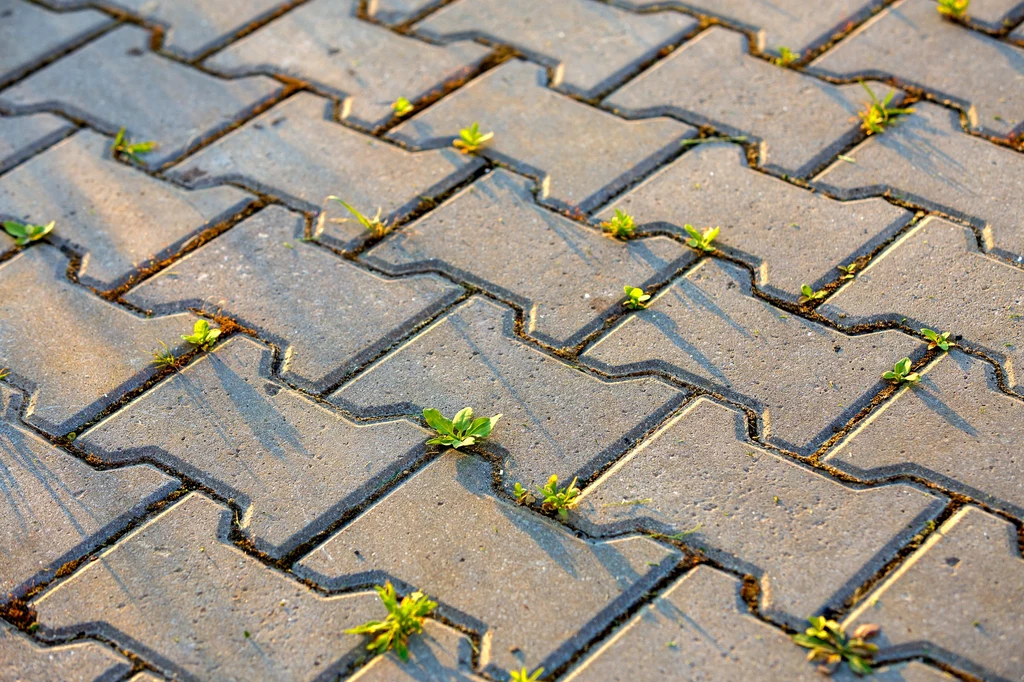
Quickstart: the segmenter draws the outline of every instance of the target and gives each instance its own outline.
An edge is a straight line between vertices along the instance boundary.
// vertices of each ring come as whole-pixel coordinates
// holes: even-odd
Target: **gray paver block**
[[[690,223],[698,227],[721,226],[721,232],[714,242],[724,251],[753,265],[757,286],[774,295],[792,301],[798,300],[801,285],[806,283],[817,289],[841,276],[835,267],[867,254],[911,220],[913,214],[881,199],[839,202],[749,168],[743,148],[736,145],[709,143],[698,146],[609,205],[599,216],[607,220],[617,207],[633,215],[642,229],[668,229],[684,235],[683,225]]]
[[[78,437],[77,446],[106,462],[121,463],[144,459],[162,463],[173,470],[184,472],[224,497],[235,499],[243,510],[242,527],[260,549],[278,558],[325,528],[374,492],[376,488],[421,454],[428,434],[413,423],[403,420],[357,425],[304,396],[269,380],[272,358],[269,349],[246,337],[236,337],[177,373]],[[182,441],[183,429],[190,436]]]
[[[101,635],[140,652],[144,658],[171,678],[239,680],[308,680],[329,674],[342,660],[362,653],[364,638],[343,631],[386,614],[375,593],[367,591],[328,597],[320,596],[299,583],[240,551],[227,540],[231,511],[199,493],[192,493],[115,545],[63,582],[32,602],[46,635],[58,637],[80,633]]]
[[[709,124],[726,133],[753,136],[761,142],[761,163],[770,169],[796,176],[805,176],[841,151],[859,135],[856,113],[867,95],[858,84],[837,86],[772,64],[747,54],[747,40],[744,35],[719,27],[713,27],[691,40],[604,100],[603,105],[631,116],[675,115],[697,125]]]
[[[50,579],[62,564],[85,555],[142,513],[148,505],[164,497],[177,487],[177,482],[151,466],[135,466],[117,470],[97,471],[78,459],[58,449],[19,424],[18,413],[22,397],[12,389],[0,384],[0,471],[4,471],[0,503],[0,599],[10,593],[22,594],[26,588]]]
[[[816,178],[814,184],[845,198],[882,193],[971,221],[983,229],[986,246],[1019,263],[1024,263],[1024,229],[1019,218],[1024,209],[1024,157],[1019,153],[963,132],[958,113],[927,102],[919,102],[914,105],[915,113],[901,118],[898,123],[883,134],[872,136],[848,154],[856,163],[838,161]]]
[[[304,227],[304,217],[279,206],[269,206],[130,291],[124,298],[134,304],[160,314],[192,307],[227,313],[278,345],[284,356],[281,375],[321,390],[370,359],[462,295],[463,289],[433,274],[391,279],[367,271],[312,243],[300,241]]]
[[[192,328],[194,316],[183,314],[154,319],[142,318],[97,297],[86,289],[67,280],[68,259],[57,248],[47,245],[36,245],[0,265],[0,367],[8,367],[12,373],[9,379],[32,395],[25,420],[52,435],[62,435],[81,423],[92,418],[153,375],[152,350],[159,348],[159,339],[168,342],[171,351],[180,354],[188,345],[178,337]]]
[[[677,151],[681,140],[695,135],[695,128],[667,119],[626,121],[548,89],[546,68],[518,60],[511,60],[492,70],[392,130],[388,136],[415,146],[446,144],[459,135],[459,129],[478,121],[482,132],[493,132],[494,136],[481,152],[482,156],[507,164],[518,171],[542,180],[540,196],[561,208],[578,206],[584,212],[591,209]]]
[[[849,628],[867,622],[880,624],[881,632],[875,642],[881,647],[881,657],[923,654],[986,680],[1001,681],[1018,680],[1024,667],[1024,601],[1024,562],[1021,557],[1017,529],[1009,522],[967,505],[947,521],[846,619]]]
[[[128,139],[135,141],[156,141],[160,147],[144,156],[145,164],[153,168],[181,155],[211,134],[222,129],[280,92],[284,86],[264,76],[232,80],[219,79],[148,51],[150,33],[138,27],[127,25],[116,29],[37,72],[0,93],[0,104],[20,111],[56,110],[88,121],[108,134],[115,134],[121,126],[126,127]]]
[[[584,0],[564,0],[555,4],[541,0],[522,0],[513,4],[502,0],[461,0],[441,8],[414,27],[417,33],[439,40],[449,40],[479,37],[509,45],[554,69],[554,85],[579,96],[593,97],[622,80],[646,61],[654,58],[663,47],[673,45],[697,26],[697,20],[680,13],[636,14],[612,6]]]
[[[461,280],[470,281],[520,305],[527,315],[526,332],[552,345],[573,345],[600,328],[604,318],[623,310],[623,285],[646,286],[664,281],[697,258],[693,251],[664,236],[618,242],[603,235],[597,229],[586,227],[534,203],[532,192],[533,182],[499,168],[453,197],[450,201],[389,237],[364,255],[365,260],[384,269],[405,272],[437,268]]]
[[[84,40],[114,23],[111,18],[100,12],[91,10],[57,13],[38,5],[20,0],[0,0],[0,43],[5,47],[0,53],[0,85],[16,80],[49,55]]]
[[[701,397],[638,449],[628,454],[585,491],[578,508],[579,526],[593,536],[636,530],[685,535],[682,541],[697,547],[729,569],[757,576],[762,588],[762,613],[798,627],[810,616],[827,608],[841,608],[843,601],[895,556],[896,552],[942,510],[946,501],[922,490],[901,484],[855,491],[819,473],[749,443],[744,436],[746,428],[743,414]]]
[[[13,682],[44,680],[48,682],[97,682],[101,680],[118,679],[131,669],[130,662],[99,642],[81,642],[53,647],[42,647],[16,631],[4,622],[0,622],[0,678]]]
[[[426,621],[423,633],[409,640],[409,661],[403,662],[393,652],[375,658],[345,682],[484,682],[484,678],[472,674],[472,643],[464,634],[453,628],[434,621]]]
[[[861,274],[838,291],[818,311],[845,326],[880,320],[906,320],[904,324],[913,329],[925,327],[962,336],[965,344],[982,349],[1004,367],[1008,386],[1017,391],[1024,389],[1024,376],[1017,370],[1024,360],[1024,270],[979,253],[974,233],[968,228],[935,218],[927,218],[874,259]]]
[[[748,271],[722,260],[707,260],[651,300],[649,308],[630,315],[583,354],[584,362],[613,373],[648,370],[660,370],[747,404],[760,413],[763,438],[781,447],[807,455],[832,435],[834,429],[852,419],[884,385],[881,374],[901,358],[924,350],[923,344],[895,330],[849,337],[819,324],[789,315],[752,295]]]
[[[440,4],[444,0],[368,0],[367,11],[368,15],[386,24],[397,24],[408,20],[433,6]]]
[[[42,224],[55,220],[58,224],[50,239],[86,256],[78,275],[84,283],[102,289],[110,289],[126,281],[133,273],[175,253],[191,238],[207,227],[231,216],[253,201],[253,197],[232,187],[187,191],[169,183],[161,182],[112,158],[109,150],[110,140],[90,130],[84,130],[61,142],[0,178],[0,213],[9,212],[13,217]],[[0,242],[14,243],[10,237],[0,234]]]
[[[968,17],[970,22],[980,24],[992,29],[997,30],[1004,28],[1003,20],[1012,16],[1019,17],[1021,12],[1015,10],[1020,7],[1020,0],[975,0],[969,7]]]
[[[970,495],[984,503],[1020,517],[1024,515],[1024,458],[1020,449],[1024,440],[1024,402],[1000,392],[992,367],[986,362],[953,350],[928,367],[919,386],[900,390],[894,399],[885,403],[838,445],[825,461],[860,478],[876,478],[907,473],[931,480],[947,488]]]
[[[891,77],[942,98],[952,100],[969,111],[972,126],[995,135],[1007,135],[1024,121],[1024,78],[1020,66],[1024,53],[1021,49],[945,19],[936,11],[935,3],[930,0],[904,0],[884,10],[812,63],[812,69],[842,78],[864,76]]]
[[[355,14],[359,3],[352,0],[312,0],[232,44],[206,61],[205,65],[216,71],[232,75],[260,73],[281,74],[312,83],[318,88],[342,98],[342,117],[368,127],[382,125],[393,117],[391,105],[399,96],[415,101],[448,81],[467,76],[489,53],[489,48],[470,42],[440,46],[413,39],[359,19]]]
[[[417,587],[441,602],[449,616],[486,633],[489,646],[480,651],[479,666],[493,674],[518,666],[555,668],[675,566],[680,554],[641,536],[596,543],[579,539],[555,523],[509,501],[493,496],[491,463],[477,457],[448,451],[336,534],[296,565],[296,573],[332,588],[378,580],[383,574]]]
[[[42,113],[24,116],[0,116],[0,174],[65,136],[74,126],[70,123],[52,114]]]
[[[484,447],[500,455],[507,487],[518,481],[531,488],[544,483],[552,473],[568,481],[576,474],[584,478],[620,454],[680,403],[686,394],[650,377],[610,382],[577,370],[519,340],[513,332],[513,310],[480,297],[473,297],[341,388],[329,399],[361,415],[419,413],[422,408],[432,407],[449,416],[469,405],[480,416],[505,415]]]

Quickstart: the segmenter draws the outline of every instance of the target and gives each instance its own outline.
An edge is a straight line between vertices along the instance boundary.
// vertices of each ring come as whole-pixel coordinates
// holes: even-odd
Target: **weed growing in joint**
[[[428,599],[423,593],[417,591],[399,600],[392,585],[389,580],[384,586],[375,588],[388,613],[384,621],[370,621],[355,628],[345,630],[346,634],[363,634],[378,635],[367,645],[367,649],[377,654],[383,654],[393,648],[402,661],[408,661],[408,651],[407,644],[409,637],[422,632],[425,618],[437,607],[437,603]]]
[[[914,108],[891,108],[889,105],[897,91],[891,90],[883,100],[879,100],[869,86],[862,80],[859,81],[870,97],[870,101],[865,104],[865,109],[857,113],[861,120],[861,128],[868,135],[884,132],[885,128],[894,123],[896,117],[914,112]]]
[[[10,375],[10,371],[6,368],[4,367],[5,368],[0,368],[0,380],[4,379]]]
[[[181,338],[187,342],[206,351],[210,350],[221,333],[220,329],[211,329],[208,322],[204,319],[200,319],[194,323],[193,332],[191,335],[182,335]]]
[[[840,265],[836,267],[843,275],[840,279],[845,280],[853,279],[857,270],[857,265],[855,262],[846,266]]]
[[[576,487],[577,478],[573,479],[571,483],[565,488],[558,488],[558,475],[552,475],[545,486],[537,488],[542,501],[542,511],[556,511],[564,522],[568,517],[568,510],[577,504],[580,489]]]
[[[647,302],[652,297],[645,293],[642,288],[625,285],[624,291],[628,298],[623,303],[626,307],[632,310],[647,309]]]
[[[464,128],[460,130],[460,139],[456,139],[453,143],[454,147],[467,154],[473,154],[479,151],[494,136],[494,132],[480,133],[478,122],[474,122],[469,128]]]
[[[701,232],[689,224],[684,224],[684,230],[691,236],[685,240],[690,247],[702,252],[709,253],[717,250],[713,243],[720,231],[720,227],[709,228]]]
[[[798,303],[803,304],[822,299],[827,296],[827,292],[822,290],[820,291],[815,291],[807,284],[803,284],[801,287],[801,295],[798,300]]]
[[[517,503],[521,505],[532,505],[536,500],[535,496],[527,488],[523,487],[521,483],[516,482],[514,486],[513,493]]]
[[[520,671],[510,670],[509,673],[511,682],[537,682],[544,671],[543,667],[538,668],[532,673],[528,673],[526,668],[522,667]]]
[[[126,138],[126,130],[123,126],[115,137],[112,149],[114,157],[125,157],[137,163],[143,163],[139,155],[148,153],[157,148],[156,142],[152,141],[133,143],[129,142]]]
[[[778,46],[779,56],[771,60],[776,65],[784,67],[794,63],[800,59],[801,53],[792,51],[787,46]]]
[[[603,230],[611,236],[617,238],[627,238],[631,236],[635,230],[635,223],[633,217],[616,207],[614,216],[611,220],[600,223]]]
[[[438,435],[427,441],[427,444],[436,444],[448,446],[454,449],[464,446],[471,445],[489,436],[502,414],[491,417],[482,417],[474,419],[472,408],[466,407],[459,411],[452,420],[446,419],[438,410],[431,408],[423,409],[423,415],[428,424]]]
[[[897,384],[908,383],[914,384],[920,380],[920,375],[916,372],[911,372],[912,361],[906,357],[895,363],[892,371],[888,371],[883,373],[882,377]]]
[[[55,221],[51,221],[45,225],[39,225],[10,220],[3,222],[3,226],[8,235],[15,238],[15,243],[19,246],[23,246],[29,243],[41,239],[52,231],[55,226]]]
[[[938,0],[937,10],[941,15],[957,19],[964,18],[969,5],[970,0]]]
[[[948,351],[951,346],[957,345],[949,341],[950,332],[938,333],[936,331],[926,328],[922,328],[920,332],[929,342],[928,350],[938,347],[943,351]]]
[[[386,221],[381,221],[380,218],[382,212],[382,208],[378,207],[376,214],[373,218],[369,218],[342,199],[336,196],[332,195],[326,199],[339,203],[343,206],[369,231],[376,237],[382,237],[386,232],[388,227]],[[345,222],[349,219],[340,219],[339,222]]]
[[[832,674],[844,660],[852,672],[858,675],[872,675],[872,659],[878,650],[878,646],[864,641],[878,634],[879,626],[871,624],[860,625],[854,632],[852,638],[848,638],[844,631],[836,621],[819,616],[808,619],[811,625],[802,633],[790,636],[795,643],[810,650],[806,660],[822,662],[818,669],[825,674]]]
[[[399,97],[391,106],[394,112],[397,117],[403,117],[411,113],[414,107],[408,99],[404,97]]]
[[[177,360],[168,347],[163,341],[158,339],[158,341],[164,349],[162,350],[153,351],[152,354],[154,358],[151,364],[161,367],[175,367]],[[219,330],[217,330],[218,334],[219,336]]]

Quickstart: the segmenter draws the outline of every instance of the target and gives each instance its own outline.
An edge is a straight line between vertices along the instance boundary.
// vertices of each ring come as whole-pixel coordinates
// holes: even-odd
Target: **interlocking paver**
[[[147,320],[99,298],[84,288],[67,280],[68,258],[53,246],[36,245],[0,265],[0,368],[9,368],[16,383],[30,392],[31,398],[26,421],[53,435],[63,435],[78,424],[94,417],[153,375],[152,352],[163,339],[175,353],[183,352],[187,345],[178,337],[191,328],[194,316],[183,314]]]
[[[479,458],[450,451],[372,507],[296,565],[299,574],[331,587],[358,585],[386,575],[418,587],[458,614],[450,615],[488,634],[490,648],[480,651],[480,667],[494,673],[521,666],[555,668],[613,619],[616,611],[626,607],[672,569],[680,553],[645,538],[633,537],[603,542],[580,540],[556,524],[493,494],[491,464]]]
[[[883,193],[974,222],[983,229],[987,246],[1018,262],[1024,262],[1024,228],[1018,218],[1024,208],[1024,155],[963,132],[958,113],[927,102],[914,104],[915,113],[902,118],[882,135],[874,135],[847,154],[855,163],[838,161],[815,179],[814,184],[845,198]]]
[[[689,152],[618,199],[599,215],[607,220],[617,207],[633,215],[641,229],[667,229],[683,234],[683,225],[691,223],[701,228],[718,225],[722,229],[715,242],[719,248],[753,265],[758,286],[781,299],[797,300],[802,283],[817,289],[841,275],[835,268],[869,252],[909,222],[913,214],[879,199],[839,202],[749,168],[742,147],[708,142]]]
[[[665,47],[676,43],[697,26],[697,21],[680,13],[635,14],[612,6],[584,0],[563,0],[559,3],[531,0],[510,3],[503,0],[461,0],[441,8],[414,27],[417,33],[442,41],[474,37],[482,37],[498,43],[508,44],[555,69],[553,84],[566,91],[586,97],[593,97],[625,78]]]
[[[426,621],[423,636],[411,639],[409,643],[409,661],[403,662],[393,653],[377,657],[360,669],[358,673],[347,679],[347,682],[484,682],[484,678],[472,674],[472,644],[466,636],[455,629],[434,621]]]
[[[744,35],[719,27],[713,27],[691,40],[604,100],[604,105],[631,117],[663,115],[674,115],[696,125],[709,124],[732,135],[751,135],[760,142],[762,162],[766,167],[795,176],[806,175],[839,152],[859,135],[855,114],[867,96],[859,85],[833,85],[789,69],[781,68],[747,53],[747,40]]]
[[[44,59],[52,54],[89,38],[112,24],[113,20],[103,13],[93,10],[57,13],[39,5],[21,0],[0,0],[0,43],[5,47],[0,53],[0,86],[16,80]]]
[[[665,236],[619,242],[533,203],[532,181],[499,168],[459,193],[446,204],[399,231],[368,252],[364,259],[375,265],[402,273],[430,268],[443,270],[458,279],[470,281],[520,305],[527,314],[526,332],[553,345],[571,345],[601,327],[602,319],[622,309],[623,285],[644,286],[663,281],[696,258],[692,251]],[[521,266],[525,259],[531,264],[528,270]]]
[[[941,98],[948,99],[969,110],[972,127],[997,135],[1007,135],[1024,120],[1024,78],[1020,64],[1024,57],[1024,50],[944,19],[930,0],[904,0],[884,10],[813,62],[812,69],[838,77],[891,77]]]
[[[70,636],[78,633],[98,634],[145,652],[146,660],[174,679],[269,680],[306,680],[328,676],[342,661],[363,651],[364,638],[343,633],[345,629],[385,615],[376,594],[368,591],[324,598],[285,575],[260,563],[233,546],[226,537],[231,519],[231,510],[200,494],[194,492],[101,555],[65,581],[32,602],[47,636]]]
[[[686,394],[650,377],[610,382],[578,371],[539,351],[514,336],[512,309],[475,296],[343,387],[329,399],[362,415],[417,413],[423,408],[433,407],[450,416],[467,405],[481,415],[504,414],[503,420],[487,442],[488,448],[501,455],[508,487],[517,480],[530,487],[543,484],[552,473],[567,478],[587,475],[614,458],[679,404]]]
[[[1024,516],[1024,460],[1020,446],[1024,439],[1024,402],[1000,392],[992,367],[988,363],[955,350],[926,369],[920,386],[902,389],[893,400],[886,403],[840,443],[825,461],[860,478],[872,478],[907,473],[920,476],[1018,516]]]
[[[119,463],[148,459],[186,473],[226,498],[234,498],[244,511],[244,530],[260,549],[277,558],[318,532],[358,504],[422,452],[427,433],[413,423],[402,420],[359,426],[304,396],[269,380],[272,358],[268,348],[242,336],[228,342],[171,377],[79,437],[78,447],[106,462]],[[188,430],[189,439],[181,440],[182,429]]]
[[[73,129],[73,125],[52,114],[41,113],[23,116],[0,116],[0,173],[5,171],[65,136]]]
[[[546,88],[547,69],[519,60],[511,60],[492,70],[392,130],[389,137],[417,146],[445,144],[458,135],[459,129],[478,121],[482,131],[494,133],[494,137],[482,151],[481,155],[509,165],[517,171],[541,178],[541,196],[562,208],[576,206],[585,211],[597,206],[616,191],[642,175],[678,150],[680,141],[695,134],[695,128],[667,119],[626,121]]]
[[[146,165],[157,166],[180,155],[200,142],[204,137],[222,129],[280,92],[284,86],[264,76],[230,80],[219,79],[148,51],[149,32],[128,24],[113,31],[49,65],[0,93],[0,104],[23,111],[56,110],[86,120],[111,135],[124,125],[131,140],[155,140],[160,147],[144,156]]]
[[[402,96],[415,101],[447,81],[466,76],[489,54],[488,48],[469,42],[440,46],[413,39],[359,19],[356,14],[359,3],[353,0],[312,0],[234,43],[205,62],[208,67],[233,76],[258,73],[282,74],[308,82],[342,99],[342,117],[369,127],[384,124],[394,115],[390,104]]]
[[[852,625],[863,622],[878,623],[882,631],[876,642],[882,649],[882,656],[924,654],[986,680],[1018,680],[1024,667],[1024,600],[1024,568],[1015,525],[974,507],[966,506],[947,521],[895,572],[874,591],[847,620]]]
[[[860,411],[883,385],[881,374],[901,358],[924,348],[914,339],[894,330],[850,337],[816,323],[784,313],[752,295],[749,274],[740,267],[718,260],[705,261],[653,299],[648,309],[632,314],[584,353],[586,363],[617,373],[650,369],[663,371],[750,405],[760,413],[764,436],[770,443],[807,454]]]
[[[905,320],[905,325],[914,329],[926,327],[961,335],[970,346],[981,349],[1003,365],[1008,386],[1019,391],[1024,387],[1024,378],[1016,369],[1024,360],[1024,270],[981,254],[971,229],[930,217],[897,241],[878,257],[857,277],[837,292],[819,311],[846,326],[881,320]]]
[[[305,218],[278,205],[262,210],[126,294],[126,301],[160,314],[195,307],[231,315],[279,346],[285,356],[281,375],[321,389],[367,361],[460,296],[464,290],[431,273],[392,280],[367,271],[311,243],[301,241]]]
[[[109,149],[111,140],[86,129],[79,132],[18,167],[0,178],[0,204],[15,217],[42,224],[54,219],[58,226],[50,239],[85,255],[78,275],[84,283],[107,290],[120,284],[135,272],[173,254],[199,232],[243,209],[254,197],[232,187],[187,191],[169,183],[159,181],[112,158]],[[14,240],[0,234],[0,243]]]
[[[884,566],[907,541],[942,510],[945,500],[904,484],[856,491],[751,444],[744,438],[745,420],[742,413],[701,398],[641,447],[627,455],[585,491],[578,510],[580,527],[593,536],[639,529],[671,535],[688,532],[683,541],[702,548],[709,556],[736,571],[754,573],[762,587],[762,613],[799,627],[810,614],[841,606],[859,585]]]
[[[5,623],[0,622],[0,678],[14,682],[41,680],[49,682],[97,682],[101,680],[118,679],[131,669],[130,661],[116,654],[111,648],[96,642],[81,642],[53,647],[42,647],[16,631]]]
[[[1004,28],[1003,19],[1020,15],[1020,11],[1015,11],[1020,5],[1019,0],[977,0],[969,6],[968,18],[970,22],[982,25],[997,30]]]

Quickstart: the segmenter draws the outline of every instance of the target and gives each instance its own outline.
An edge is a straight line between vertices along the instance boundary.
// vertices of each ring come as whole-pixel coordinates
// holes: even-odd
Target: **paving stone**
[[[402,662],[393,652],[375,658],[351,677],[347,678],[347,682],[389,682],[398,681],[421,682],[484,682],[484,678],[472,674],[472,644],[466,636],[455,629],[434,621],[426,621],[423,634],[409,639],[409,661]]]
[[[677,551],[639,536],[603,542],[580,540],[552,521],[492,494],[492,464],[482,459],[450,450],[365,512],[295,566],[296,572],[332,589],[379,580],[386,575],[423,590],[444,605],[444,614],[486,634],[487,645],[480,652],[479,667],[494,675],[515,667],[555,669],[669,571],[681,557]]]
[[[932,0],[904,0],[887,8],[812,63],[813,70],[841,78],[870,77],[884,78],[891,77],[941,98],[950,100],[968,110],[972,127],[996,135],[1007,135],[1024,121],[1024,79],[1020,67],[1024,52],[1010,44],[944,19],[936,10]]]
[[[795,176],[805,176],[840,152],[860,135],[856,115],[867,95],[858,84],[836,86],[789,69],[781,68],[747,53],[747,40],[744,35],[718,27],[713,27],[691,40],[604,100],[604,105],[631,117],[674,115],[696,125],[708,124],[729,135],[747,135],[761,142],[761,164],[770,169]]]
[[[553,345],[573,345],[601,327],[604,318],[622,311],[623,285],[646,286],[663,281],[696,259],[694,252],[666,236],[618,241],[533,203],[532,181],[499,168],[456,195],[447,203],[394,234],[368,252],[364,259],[378,267],[402,273],[437,268],[460,280],[472,282],[520,305],[529,317],[525,326],[529,334]]]
[[[447,144],[458,135],[459,129],[478,121],[482,131],[493,132],[494,137],[481,152],[482,156],[509,165],[515,170],[541,179],[541,197],[561,208],[578,206],[583,211],[590,210],[676,152],[682,139],[694,136],[696,130],[679,122],[663,119],[626,121],[548,89],[546,68],[518,60],[511,60],[492,70],[393,129],[387,136],[414,146]]]
[[[865,621],[880,624],[881,632],[876,642],[882,649],[880,656],[923,654],[985,680],[1018,680],[1024,667],[1024,608],[1020,596],[1024,591],[1024,567],[1019,546],[1017,529],[1011,523],[971,506],[965,506],[945,523],[849,616],[848,628]]]
[[[0,0],[0,44],[5,45],[0,55],[0,86],[13,81],[25,74],[44,59],[52,54],[89,38],[112,24],[113,20],[103,13],[92,10],[57,13],[38,5],[20,0]]]
[[[112,158],[109,151],[110,139],[85,129],[63,141],[0,178],[0,204],[16,218],[43,224],[55,219],[57,226],[51,240],[86,255],[78,275],[83,283],[106,290],[123,283],[135,272],[172,255],[199,232],[241,210],[253,201],[253,197],[231,186],[186,192],[172,184],[159,181]],[[0,234],[0,242],[14,243],[10,237]]]
[[[100,680],[117,679],[126,674],[131,668],[130,662],[102,644],[95,642],[80,642],[54,647],[42,647],[4,623],[0,621],[0,678],[13,682],[30,682],[36,680],[45,680],[49,682],[96,682]]]
[[[971,221],[983,230],[987,247],[1019,263],[1024,263],[1024,229],[1018,218],[1024,208],[1024,155],[963,132],[957,112],[924,102],[914,104],[915,113],[905,117],[882,135],[872,136],[848,154],[856,163],[838,161],[815,179],[815,184],[843,198],[851,198],[882,193]]]
[[[817,289],[841,275],[835,268],[868,253],[909,222],[913,214],[881,199],[840,202],[748,168],[743,148],[735,145],[708,143],[698,146],[621,197],[598,215],[605,220],[614,214],[613,208],[619,208],[634,216],[642,229],[670,230],[685,236],[683,224],[722,227],[715,243],[726,252],[753,265],[758,286],[773,295],[793,301],[799,298],[801,285],[806,283]]]
[[[500,0],[459,0],[433,13],[414,27],[417,33],[441,41],[471,38],[478,38],[509,45],[554,69],[554,85],[569,92],[586,97],[594,97],[627,77],[646,62],[655,58],[662,48],[676,44],[688,33],[697,27],[697,20],[680,13],[635,14],[613,6],[582,0],[564,0],[558,3],[533,0],[510,3]]]
[[[903,356],[918,355],[925,348],[916,340],[895,330],[850,337],[808,320],[792,316],[752,296],[749,273],[741,268],[720,260],[705,261],[653,299],[646,310],[631,314],[582,356],[587,363],[613,373],[658,369],[750,405],[760,414],[762,438],[784,448],[807,454],[866,406],[884,384],[881,375]]]
[[[701,397],[637,450],[629,453],[587,489],[578,506],[579,527],[596,536],[635,530],[671,534],[690,533],[683,538],[729,568],[758,577],[762,590],[762,614],[800,627],[809,615],[837,607],[878,570],[930,520],[941,512],[946,500],[905,484],[853,490],[823,475],[749,443],[745,436],[746,426],[743,414]]]
[[[46,636],[101,635],[139,652],[149,662],[171,678],[238,680],[306,680],[329,676],[343,661],[361,654],[365,647],[365,639],[343,631],[372,619],[380,619],[386,613],[375,593],[366,591],[329,597],[320,596],[284,574],[266,566],[239,550],[227,540],[231,510],[200,494],[194,492],[103,553],[98,561],[92,562],[32,602]]]
[[[320,391],[373,357],[459,297],[464,290],[433,274],[391,279],[367,271],[311,243],[303,242],[304,217],[279,206],[271,205],[130,291],[125,297],[129,302],[157,313],[199,308],[226,313],[279,346],[285,358],[280,374]]]
[[[970,229],[935,218],[928,218],[878,256],[860,275],[837,292],[819,312],[846,326],[877,320],[906,320],[904,324],[913,329],[926,327],[963,336],[964,342],[982,350],[1002,364],[1008,386],[1018,391],[1024,388],[1024,375],[1019,374],[1017,366],[1024,363],[1024,271],[979,252],[974,234]]]
[[[165,678],[157,676],[149,672],[143,671],[130,678],[129,682],[165,682]]]
[[[181,155],[202,141],[204,137],[221,130],[279,93],[284,86],[266,77],[222,80],[148,51],[150,33],[140,28],[126,24],[0,92],[0,105],[23,111],[56,110],[87,121],[112,136],[124,125],[130,140],[158,142],[159,148],[144,156],[145,164],[155,167]]]
[[[77,446],[107,463],[123,463],[147,459],[184,473],[227,498],[233,498],[243,509],[242,529],[254,539],[257,548],[278,558],[323,530],[423,453],[423,442],[430,436],[422,429],[405,419],[359,426],[306,397],[269,380],[273,360],[268,348],[244,336],[231,340],[169,378],[79,437]],[[187,440],[180,439],[183,427],[190,434]]]
[[[952,351],[925,369],[918,387],[904,389],[874,412],[827,457],[827,462],[862,479],[904,474],[917,475],[1019,517],[1024,517],[1024,463],[1019,446],[1024,440],[1024,401],[1006,395],[999,389],[993,369],[988,363],[956,351]]]
[[[189,158],[186,162],[169,172],[169,176],[195,186],[209,186],[228,181],[277,196],[300,210],[314,211],[322,207],[328,195],[339,195],[365,213],[373,215],[377,206],[382,208],[382,218],[390,222],[416,208],[423,196],[432,197],[458,184],[478,169],[483,163],[450,149],[411,153],[399,147],[341,126],[329,119],[332,103],[309,93],[299,93]],[[344,248],[350,248],[365,240],[367,231],[356,222],[338,223],[335,219],[352,217],[335,202],[327,202],[324,238]]]
[[[975,0],[969,7],[968,15],[970,23],[985,26],[994,30],[999,30],[1005,28],[1004,19],[1013,21],[1012,17],[1020,17],[1021,11],[1016,11],[1020,6],[1019,0]]]
[[[505,414],[487,443],[487,449],[500,455],[507,487],[518,481],[531,488],[544,483],[552,473],[567,480],[576,474],[585,478],[616,457],[681,403],[685,394],[652,377],[609,382],[579,371],[519,340],[513,331],[513,310],[480,297],[473,297],[331,395],[331,400],[360,415],[371,416],[404,413],[418,415],[422,408],[432,407],[449,416],[469,405],[480,415]]]
[[[369,0],[367,4],[367,14],[377,20],[387,24],[398,24],[410,20],[428,9],[441,4],[442,0]]]
[[[74,128],[73,124],[51,114],[43,113],[25,116],[0,116],[0,174],[65,136]]]
[[[92,418],[153,375],[152,352],[162,340],[169,344],[171,351],[180,354],[188,345],[178,337],[192,328],[194,317],[186,314],[150,319],[137,316],[94,295],[86,289],[67,280],[68,258],[53,246],[36,245],[0,265],[0,367],[10,368],[11,375],[8,380],[27,390],[31,396],[26,421],[53,435],[63,435],[79,424]]]

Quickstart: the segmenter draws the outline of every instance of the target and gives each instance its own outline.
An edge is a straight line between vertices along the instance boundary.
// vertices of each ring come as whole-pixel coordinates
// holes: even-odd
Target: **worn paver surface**
[[[1016,0],[971,0],[963,17],[943,16],[933,0],[0,0],[0,680],[503,682],[522,672],[533,682],[810,682],[824,677],[791,636],[820,614],[849,628],[877,624],[874,679],[884,682],[1024,682],[1024,5]],[[376,591],[390,581],[400,598],[418,591],[437,603],[402,650],[374,651],[372,636],[350,631],[389,614]],[[435,442],[424,409],[451,417],[467,406],[479,417],[502,415],[489,435],[453,447]],[[869,89],[898,112],[870,113]],[[841,682],[858,679],[843,662],[826,674]],[[923,329],[948,334],[949,349],[928,342]],[[907,357],[913,374],[883,378]]]

